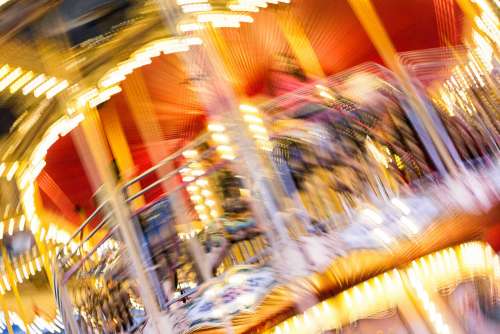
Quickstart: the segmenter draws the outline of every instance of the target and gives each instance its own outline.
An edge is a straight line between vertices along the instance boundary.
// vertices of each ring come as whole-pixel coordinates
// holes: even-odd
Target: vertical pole
[[[94,108],[87,111],[85,119],[81,124],[81,131],[74,135],[75,144],[83,161],[87,161],[86,166],[92,165],[99,174],[99,179],[103,180],[104,194],[109,195],[109,204],[115,216],[116,220],[118,226],[132,264],[133,272],[136,276],[137,285],[146,311],[152,320],[151,324],[155,333],[162,333],[171,331],[172,327],[168,324],[163,324],[163,328],[159,328],[158,322],[160,311],[153,288],[147,274],[142,261],[140,243],[121,194],[115,187],[115,181],[110,168],[104,164],[108,161],[110,161],[106,146],[103,139],[103,135],[98,114]],[[92,143],[91,148],[89,143]]]
[[[348,0],[352,9],[367,33],[378,52],[388,67],[392,70],[399,81],[404,92],[408,96],[410,105],[416,113],[423,124],[426,131],[432,140],[446,167],[451,174],[457,174],[458,171],[456,161],[454,162],[450,152],[443,141],[444,133],[439,133],[431,116],[426,107],[425,103],[412,83],[409,75],[399,60],[395,49],[377,13],[371,1],[369,0]]]
[[[57,289],[59,300],[60,311],[64,322],[65,328],[68,334],[77,334],[80,332],[74,316],[73,308],[69,294],[67,286],[67,282],[63,282],[61,274],[60,269],[56,260],[53,262],[54,272],[54,287]]]
[[[134,163],[128,142],[121,124],[118,112],[114,100],[110,100],[100,111],[100,114],[104,131],[109,143],[110,148],[118,166],[118,168],[123,179],[128,179],[127,174],[130,174],[134,169]],[[137,210],[145,205],[144,199],[142,196],[132,201],[132,207]],[[131,186],[131,190],[135,193],[141,190],[140,183],[136,183]]]

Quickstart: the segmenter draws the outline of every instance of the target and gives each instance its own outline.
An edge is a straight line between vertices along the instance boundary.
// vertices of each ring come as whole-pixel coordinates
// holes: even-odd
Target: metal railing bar
[[[205,174],[199,176],[192,180],[193,181],[185,182],[181,183],[180,185],[173,189],[165,195],[165,196],[178,191],[186,187],[195,182],[199,179],[203,177],[205,177],[217,171],[226,165],[227,161],[226,161],[213,165],[213,166],[205,172]]]
[[[115,226],[111,228],[111,229],[105,237],[94,246],[94,248],[89,251],[89,252],[66,272],[62,280],[62,284],[66,284],[71,277],[83,264],[90,256],[96,252],[98,248],[102,246],[102,244],[108,240],[118,228],[118,225]]]
[[[98,214],[108,203],[107,199],[95,209],[92,213],[79,227],[73,234],[69,239],[62,249],[58,251],[57,258],[65,248],[66,246],[70,244],[70,242],[78,236],[83,230]]]
[[[126,202],[129,203],[134,200],[141,196],[145,193],[154,188],[158,186],[172,177],[176,174],[178,174],[181,169],[188,167],[188,166],[192,161],[183,164],[179,167],[165,175],[146,187],[142,189],[138,192],[126,198]],[[205,158],[209,156],[214,150],[215,149],[210,149],[206,151],[197,159],[195,160],[200,160]]]
[[[171,172],[170,172],[166,175],[160,178],[151,184],[144,188],[142,190],[127,198],[126,199],[126,203],[129,203],[141,196],[145,193],[157,187],[178,173],[178,172],[179,171],[175,170]]]
[[[166,303],[165,307],[168,308],[172,305],[188,297],[198,291],[198,288],[193,288],[188,291],[175,298]]]
[[[110,212],[103,219],[80,243],[76,249],[68,256],[62,259],[61,262],[64,265],[68,260],[70,258],[76,254],[78,250],[79,249],[89,240],[110,220],[114,213]]]
[[[205,132],[179,150],[167,157],[154,166],[150,168],[136,177],[127,182],[123,184],[122,189],[126,190],[131,186],[141,180],[145,177],[153,173],[164,165],[170,162],[180,156],[185,151],[202,144],[208,138],[208,133]]]

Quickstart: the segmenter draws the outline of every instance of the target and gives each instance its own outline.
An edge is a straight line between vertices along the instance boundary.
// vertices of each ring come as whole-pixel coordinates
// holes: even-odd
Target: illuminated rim
[[[456,285],[473,277],[490,275],[498,279],[500,275],[500,260],[491,247],[483,242],[469,242],[424,256],[411,262],[406,268],[393,270],[377,276],[355,286],[308,309],[303,313],[295,315],[265,331],[266,334],[305,333],[338,329],[347,324],[388,310],[396,305],[399,298],[405,298],[405,290],[415,297],[422,314],[437,333],[450,334],[450,328],[436,308],[427,291],[449,286],[450,282]]]

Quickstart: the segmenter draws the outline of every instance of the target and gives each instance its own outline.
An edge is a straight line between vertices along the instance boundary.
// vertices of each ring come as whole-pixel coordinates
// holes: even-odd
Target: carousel
[[[500,192],[498,86],[498,2],[485,0],[381,1],[270,0],[52,1],[0,1],[0,141],[0,243],[2,254],[0,268],[0,332],[31,333],[499,333],[500,268],[498,226]]]

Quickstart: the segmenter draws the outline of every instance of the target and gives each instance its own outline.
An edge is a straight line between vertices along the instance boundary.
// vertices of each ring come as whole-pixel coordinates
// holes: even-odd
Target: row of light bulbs
[[[456,105],[460,111],[461,110],[467,111],[471,115],[477,111],[475,104],[467,89],[474,86],[479,87],[483,87],[486,85],[483,72],[481,68],[487,68],[481,59],[481,64],[479,64],[480,58],[473,55],[473,50],[466,55],[469,60],[467,64],[463,66],[457,65],[453,68],[450,78],[445,81],[439,91],[439,97],[442,103],[442,104],[451,116],[455,116]],[[480,35],[475,35],[478,36],[482,38]]]
[[[498,45],[500,42],[500,33],[498,29],[499,21],[497,14],[498,14],[498,11],[493,10],[488,0],[472,0],[472,2],[476,4],[479,10],[479,15],[475,17],[474,22],[477,28],[479,29],[492,40],[495,45]],[[498,6],[498,2],[496,5]]]
[[[233,146],[231,145],[229,137],[227,134],[226,128],[222,123],[213,122],[208,124],[208,129],[211,134],[211,138],[216,146],[216,150],[220,157],[225,160],[234,160],[236,157]]]
[[[493,61],[495,54],[494,45],[500,44],[500,34],[498,31],[499,18],[486,0],[473,0],[479,10],[479,15],[474,18],[475,27],[472,31],[471,46],[466,56],[467,63],[463,66],[457,65],[453,68],[451,77],[445,82],[438,92],[439,101],[452,117],[455,113],[455,105],[459,106],[461,110],[465,110],[470,114],[476,113],[476,108],[473,99],[467,92],[466,87],[484,87],[486,84],[484,76],[489,74],[494,68]]]
[[[4,177],[9,181],[11,181],[15,175],[20,164],[16,161],[10,164],[9,164],[5,162],[0,163],[0,178]]]
[[[434,332],[443,334],[450,333],[450,327],[428,294],[427,289],[437,290],[442,287],[478,276],[492,277],[496,279],[500,279],[500,260],[488,244],[481,242],[470,242],[433,253],[415,260],[405,269],[396,269],[370,279],[310,308],[303,313],[292,317],[267,331],[267,333],[283,334],[298,333],[311,333],[335,329],[340,329],[345,322],[353,322],[387,310],[397,305],[399,298],[406,298],[405,284],[409,283],[408,287],[425,312],[425,317],[432,326]]]
[[[178,29],[182,32],[189,32],[203,29],[205,24],[210,24],[214,27],[219,28],[223,27],[228,28],[239,28],[241,23],[252,23],[254,18],[244,13],[251,12],[258,12],[260,9],[268,7],[269,4],[290,3],[290,0],[230,0],[225,3],[220,3],[215,4],[208,0],[177,0],[177,3],[185,15],[179,24]]]
[[[21,215],[18,217],[13,217],[9,219],[0,220],[0,240],[2,240],[6,234],[13,236],[15,232],[21,232],[25,231],[26,227],[26,215]],[[51,242],[58,243],[66,243],[69,239],[69,234],[65,231],[58,228],[55,224],[51,224],[46,231],[44,227],[41,228],[40,233],[39,239],[47,243]]]
[[[244,120],[247,125],[248,129],[252,135],[258,148],[267,151],[271,151],[273,146],[270,140],[268,131],[265,126],[260,110],[256,107],[249,105],[245,104],[241,104],[239,109],[243,116]]]
[[[205,173],[205,170],[201,163],[193,160],[199,157],[197,150],[188,150],[183,152],[183,156],[187,159],[192,161],[187,167],[182,169],[181,172],[183,182],[192,182],[186,188],[199,218],[205,224],[221,216],[218,208],[218,202],[210,184],[209,180],[206,176],[202,177]]]
[[[13,282],[16,286],[22,283],[26,280],[30,280],[30,277],[34,276],[39,272],[41,272],[43,268],[42,264],[44,259],[44,254],[34,259],[13,265],[14,277]],[[1,278],[0,287],[0,294],[3,295],[7,292],[12,290],[11,282],[9,280],[7,274],[3,274]],[[52,256],[52,251],[51,253],[48,257]]]
[[[408,273],[410,282],[415,292],[416,297],[419,303],[426,314],[426,318],[430,320],[436,333],[437,334],[450,334],[450,328],[445,322],[442,315],[438,312],[435,304],[432,300],[421,281],[414,274],[413,269],[410,268]]]
[[[25,216],[23,215],[22,215],[18,218],[11,218],[7,220],[1,221],[0,222],[0,240],[2,240],[4,236],[5,233],[7,232],[9,236],[12,236],[16,230],[21,232],[25,230],[26,220]]]
[[[21,91],[23,95],[28,95],[32,93],[37,98],[45,94],[47,99],[51,99],[64,90],[69,86],[69,82],[67,80],[63,80],[43,74],[37,74],[32,71],[28,71],[20,67],[13,67],[5,63],[0,69],[0,92],[1,92],[7,89],[12,94]]]
[[[131,73],[136,69],[151,63],[153,58],[160,56],[162,54],[169,54],[189,51],[190,46],[199,45],[202,43],[201,39],[194,37],[171,37],[153,41],[145,45],[130,55],[128,59],[119,63],[107,72],[99,81],[96,87],[90,88],[80,94],[71,105],[70,112],[89,106],[93,108],[108,100],[114,95],[121,92],[120,83]]]

